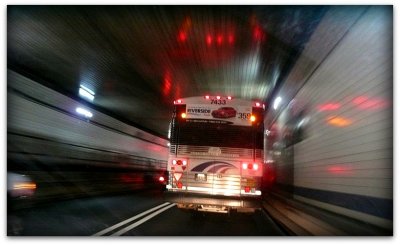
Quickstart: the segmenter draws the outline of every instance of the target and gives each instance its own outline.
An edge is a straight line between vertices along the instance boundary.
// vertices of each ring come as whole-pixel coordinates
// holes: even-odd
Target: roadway
[[[181,211],[173,204],[166,203],[163,199],[162,191],[152,190],[109,196],[99,196],[60,201],[29,208],[19,209],[8,214],[8,235],[29,236],[157,236],[279,236],[286,235],[263,209],[253,214],[235,213],[230,214],[194,213]]]

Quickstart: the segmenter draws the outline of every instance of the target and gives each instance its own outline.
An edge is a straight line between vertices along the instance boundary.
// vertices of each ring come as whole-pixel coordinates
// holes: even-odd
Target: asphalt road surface
[[[167,203],[163,200],[161,191],[148,191],[112,196],[83,198],[51,203],[37,207],[23,209],[8,213],[7,222],[7,232],[9,236],[120,236],[280,236],[285,235],[263,210],[252,214],[235,213],[229,214],[200,213],[186,212],[178,209],[175,204]]]

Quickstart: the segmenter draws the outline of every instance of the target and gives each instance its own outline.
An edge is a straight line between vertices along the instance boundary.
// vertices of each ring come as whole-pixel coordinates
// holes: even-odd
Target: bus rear
[[[202,211],[228,213],[231,209],[241,212],[252,212],[260,208],[261,192],[261,181],[263,170],[263,124],[264,106],[258,102],[227,97],[213,96],[206,96],[202,97],[192,97],[179,99],[174,102],[174,110],[170,127],[170,150],[167,169],[169,173],[166,195],[167,200],[176,203],[179,208]]]

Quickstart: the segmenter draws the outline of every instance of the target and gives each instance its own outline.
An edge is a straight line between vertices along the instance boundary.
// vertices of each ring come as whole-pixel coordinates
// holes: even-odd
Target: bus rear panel
[[[175,107],[170,127],[170,150],[167,169],[169,175],[166,196],[168,201],[176,203],[179,208],[190,209],[201,211],[226,213],[233,209],[242,212],[251,212],[260,207],[262,170],[263,164],[263,105],[256,102],[230,98],[210,97],[193,97],[181,99],[175,102]]]

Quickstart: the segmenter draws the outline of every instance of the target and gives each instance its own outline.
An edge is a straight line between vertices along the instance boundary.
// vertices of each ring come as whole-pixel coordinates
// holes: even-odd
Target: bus
[[[263,168],[263,160],[264,104],[258,101],[240,99],[229,96],[207,96],[202,96],[182,98],[174,101],[174,107],[169,132],[170,147],[167,166],[168,178],[165,194],[166,200],[177,204],[178,208],[198,211],[224,213],[228,213],[234,210],[238,212],[254,212],[261,207],[261,192]]]

